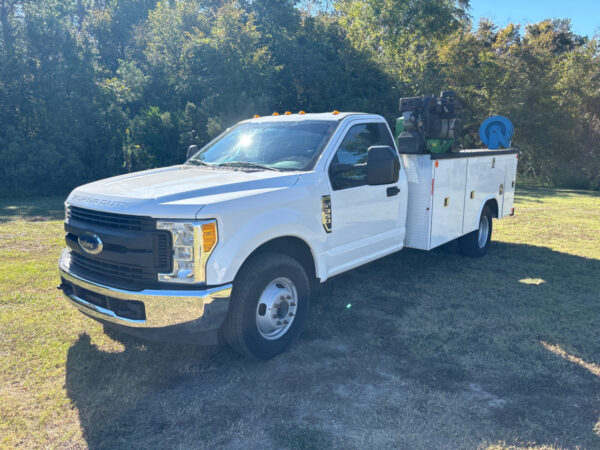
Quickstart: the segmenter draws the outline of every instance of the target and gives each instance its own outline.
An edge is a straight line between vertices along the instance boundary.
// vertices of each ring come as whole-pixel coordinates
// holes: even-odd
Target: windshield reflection
[[[201,164],[214,166],[245,167],[258,169],[262,168],[274,170],[308,170],[312,168],[339,123],[338,121],[324,120],[302,120],[297,121],[248,122],[237,125],[208,144],[189,160],[189,164]]]

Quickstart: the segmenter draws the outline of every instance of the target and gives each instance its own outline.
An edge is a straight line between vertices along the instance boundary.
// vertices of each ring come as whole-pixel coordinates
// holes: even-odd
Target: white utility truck
[[[316,114],[289,114],[254,118],[237,123],[179,165],[123,175],[87,184],[74,190],[66,201],[65,231],[67,247],[59,259],[62,292],[83,313],[111,327],[149,339],[182,340],[208,345],[216,343],[219,336],[240,352],[256,358],[268,359],[286,350],[298,336],[308,315],[311,289],[328,278],[407,247],[429,250],[456,239],[464,255],[481,256],[487,251],[492,233],[492,219],[512,215],[517,161],[517,150],[471,150],[440,152],[400,153],[386,121],[380,115],[335,112]]]

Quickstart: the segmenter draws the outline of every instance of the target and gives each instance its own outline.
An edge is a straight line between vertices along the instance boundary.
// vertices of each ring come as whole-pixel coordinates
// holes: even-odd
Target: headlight
[[[162,282],[189,283],[206,282],[206,264],[218,241],[216,220],[209,221],[191,222],[167,221],[157,221],[157,228],[171,232],[172,238],[173,273],[158,273],[158,280]]]

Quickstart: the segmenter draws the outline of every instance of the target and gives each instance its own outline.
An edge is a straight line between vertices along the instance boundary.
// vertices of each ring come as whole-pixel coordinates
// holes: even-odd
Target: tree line
[[[162,0],[0,0],[0,196],[63,193],[85,182],[125,172],[183,162],[188,145],[201,146],[239,119],[289,110],[315,112],[341,110],[380,113],[392,123],[398,114],[398,98],[455,89],[465,109],[463,147],[478,146],[477,127],[490,114],[506,115],[516,124],[514,142],[521,148],[520,175],[530,180],[575,188],[600,189],[600,52],[598,40],[574,34],[568,20],[547,20],[524,27],[512,24],[500,28],[487,19],[473,25],[467,0]]]

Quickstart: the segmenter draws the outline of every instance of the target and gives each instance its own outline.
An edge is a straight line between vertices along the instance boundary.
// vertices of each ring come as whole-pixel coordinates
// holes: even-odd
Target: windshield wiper
[[[186,161],[186,164],[200,165],[205,166],[211,167],[212,165],[200,160],[193,159]]]
[[[226,162],[218,164],[216,164],[217,166],[240,167],[252,168],[256,168],[266,170],[279,171],[278,169],[261,164],[257,163],[240,161],[233,161],[229,162]]]

